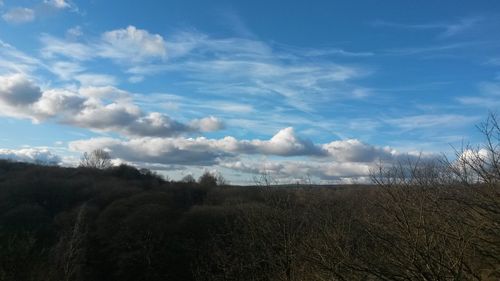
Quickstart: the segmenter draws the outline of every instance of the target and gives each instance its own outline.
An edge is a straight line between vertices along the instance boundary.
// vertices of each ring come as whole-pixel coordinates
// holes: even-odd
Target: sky
[[[222,173],[232,184],[251,184],[264,174],[281,183],[304,181],[323,183],[365,182],[371,170],[380,163],[392,163],[413,157],[433,157],[442,153],[449,155],[462,143],[478,143],[483,139],[475,126],[500,108],[500,1],[397,1],[353,0],[349,1],[259,0],[208,1],[178,0],[165,1],[31,0],[0,0],[0,158],[32,162],[48,162],[66,166],[76,166],[83,152],[101,149],[108,151],[116,164],[125,163],[154,170],[175,180],[189,174],[197,177],[205,171]]]

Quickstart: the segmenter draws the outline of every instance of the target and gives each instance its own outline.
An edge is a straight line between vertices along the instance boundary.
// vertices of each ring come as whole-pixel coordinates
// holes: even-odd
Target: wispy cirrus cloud
[[[481,117],[477,116],[472,116],[457,114],[422,114],[420,115],[406,116],[386,119],[385,122],[390,124],[403,130],[415,130],[419,129],[440,128],[447,128],[459,126],[467,126],[479,121]]]
[[[467,49],[476,47],[483,44],[485,42],[460,42],[456,43],[426,46],[412,47],[398,48],[385,50],[382,54],[389,55],[414,55],[421,54],[442,53],[447,52]]]
[[[126,71],[135,76],[157,75],[161,73],[179,73],[201,92],[219,96],[232,96],[236,93],[249,97],[274,96],[284,98],[289,105],[299,110],[306,111],[314,111],[314,103],[321,103],[330,98],[348,99],[353,97],[352,92],[356,89],[356,85],[350,85],[349,81],[369,75],[371,70],[360,65],[352,65],[340,64],[319,60],[311,61],[308,53],[299,54],[285,49],[281,50],[258,40],[236,38],[218,39],[202,34],[185,32],[171,37],[167,44],[169,52],[169,62],[165,64],[153,64],[134,66]]]
[[[381,27],[402,29],[413,30],[433,30],[437,31],[440,37],[451,37],[470,30],[473,29],[485,21],[485,19],[481,17],[465,17],[467,18],[462,18],[454,22],[442,22],[420,23],[406,23],[378,20],[371,23],[375,27]]]
[[[5,73],[27,73],[32,72],[39,67],[44,64],[38,59],[25,53],[20,51],[11,45],[0,40],[0,74]]]
[[[371,53],[348,52],[340,49],[302,50],[267,43],[255,39],[241,38],[215,38],[196,31],[174,33],[165,40],[159,35],[131,26],[126,28],[113,30],[102,33],[100,37],[87,39],[62,39],[46,34],[41,36],[42,47],[40,53],[46,59],[58,62],[53,72],[60,77],[82,77],[75,75],[78,68],[93,60],[106,59],[116,63],[121,70],[131,76],[126,80],[131,83],[142,83],[147,77],[162,75],[168,73],[182,77],[175,83],[183,83],[208,96],[224,98],[237,94],[254,100],[264,97],[284,98],[287,105],[304,112],[315,112],[315,104],[322,104],[338,99],[363,99],[370,95],[370,91],[363,87],[357,86],[354,80],[370,75],[373,70],[358,64],[343,64],[322,60],[321,56],[335,54],[343,56],[371,56]]]
[[[35,20],[35,12],[33,9],[22,7],[16,7],[10,9],[2,15],[3,20],[9,23],[14,24],[21,24],[31,22]]]
[[[500,105],[500,83],[495,81],[496,82],[483,82],[479,83],[478,88],[479,94],[475,95],[457,97],[458,102],[466,106],[482,107],[493,111],[497,110]]]
[[[139,62],[151,59],[163,59],[167,56],[166,44],[162,36],[156,34],[152,34],[145,30],[139,29],[133,26],[128,26],[127,28],[114,30],[103,33],[101,37],[101,41],[96,48],[99,50],[99,56],[116,60],[122,62],[126,61]]]
[[[127,28],[108,31],[103,33],[100,38],[94,40],[89,43],[63,39],[45,34],[40,37],[43,47],[40,54],[47,58],[63,57],[79,61],[84,61],[96,58],[104,58],[114,60],[121,63],[137,63],[153,59],[162,59],[166,57],[166,48],[164,38],[157,34],[152,34],[145,30],[137,28],[133,26],[128,26]]]

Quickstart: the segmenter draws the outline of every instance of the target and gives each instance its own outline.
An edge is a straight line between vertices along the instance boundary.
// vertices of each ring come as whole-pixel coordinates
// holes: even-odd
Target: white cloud
[[[143,81],[144,81],[144,76],[136,75],[129,77],[128,80],[130,83],[139,83]]]
[[[325,181],[338,181],[348,179],[361,179],[369,176],[371,170],[375,168],[377,163],[336,162],[298,161],[265,160],[260,162],[251,161],[243,162],[245,161],[225,162],[220,164],[221,167],[250,174],[267,175],[278,182],[288,182],[303,181],[306,176]]]
[[[337,161],[344,162],[373,162],[379,160],[384,160],[386,161],[392,159],[399,154],[394,150],[388,147],[383,148],[370,145],[363,143],[358,140],[354,139],[347,139],[349,140],[334,141],[323,145],[322,148],[332,157]]]
[[[133,26],[128,26],[127,28],[108,31],[103,33],[100,38],[92,40],[84,43],[76,41],[82,33],[80,26],[68,30],[67,32],[69,39],[62,39],[45,34],[41,36],[40,40],[44,46],[41,50],[42,55],[46,58],[64,57],[76,60],[83,61],[93,59],[97,57],[111,59],[124,64],[134,64],[151,61],[157,59],[165,59],[167,52],[166,44],[162,36],[156,34],[152,34],[145,30],[137,28]]]
[[[145,60],[158,58],[163,59],[165,58],[167,53],[166,44],[162,37],[157,34],[152,34],[145,30],[139,29],[133,26],[129,26],[125,29],[119,29],[106,32],[101,36],[102,44],[99,44],[100,56],[113,59],[120,61],[130,61],[137,62]]]
[[[235,95],[257,99],[261,97],[279,97],[284,99],[286,105],[302,111],[313,112],[316,106],[339,99],[365,98],[369,91],[354,90],[362,88],[350,84],[349,81],[371,74],[369,70],[357,65],[345,65],[324,61],[312,60],[306,53],[294,52],[281,48],[277,48],[264,42],[256,40],[239,38],[226,38],[220,39],[197,33],[184,32],[171,36],[166,42],[169,62],[165,64],[146,64],[133,66],[127,71],[132,75],[138,75],[143,76],[166,72],[180,73],[194,85],[200,93],[234,97]]]
[[[85,73],[83,74],[75,75],[74,78],[75,80],[79,81],[82,86],[109,86],[116,85],[118,82],[115,76],[105,74],[89,73]]]
[[[45,3],[58,9],[63,9],[71,7],[71,5],[67,2],[64,0],[44,0],[44,4]]]
[[[442,23],[398,23],[379,20],[374,22],[373,25],[377,27],[387,27],[403,29],[416,30],[436,30],[440,31],[439,36],[442,37],[449,37],[457,35],[464,32],[469,31],[476,27],[485,20],[483,18],[475,17],[471,17],[467,18],[462,18],[456,22]]]
[[[63,57],[70,58],[76,60],[82,61],[90,59],[95,56],[95,51],[92,47],[82,43],[64,40],[45,34],[40,37],[41,42],[45,46],[41,49],[41,53],[44,58],[48,58]]]
[[[108,150],[113,157],[140,165],[182,165],[194,167],[203,166],[220,167],[251,175],[260,174],[271,174],[287,180],[303,177],[307,175],[326,181],[343,181],[366,180],[371,170],[381,163],[390,164],[410,159],[430,159],[436,156],[432,154],[423,154],[401,153],[390,147],[379,147],[363,143],[354,139],[335,141],[325,144],[315,144],[310,141],[298,138],[292,128],[286,128],[281,130],[268,140],[239,140],[231,136],[218,139],[173,137],[146,137],[132,138],[127,140],[110,138],[95,138],[70,142],[69,146],[70,150],[83,152],[100,148]],[[254,160],[260,157],[259,161]]]
[[[215,117],[211,116],[200,119],[196,119],[190,122],[190,127],[196,130],[203,132],[211,132],[220,130],[224,128],[224,126],[223,122],[219,119]]]
[[[211,107],[219,111],[227,112],[235,114],[239,114],[237,113],[244,114],[254,112],[255,110],[253,106],[248,104],[243,104],[230,102],[222,101],[218,101],[216,102],[209,102],[209,104],[204,106],[206,106]]]
[[[50,151],[46,149],[40,148],[26,148],[24,149],[15,150],[9,149],[0,149],[0,159],[6,159],[14,161],[35,163],[52,164],[57,164],[61,162],[61,158]]]
[[[160,157],[161,152],[165,150],[163,147],[175,146],[187,150],[194,148],[196,150],[203,150],[212,155],[227,155],[236,156],[244,154],[249,155],[255,154],[262,155],[271,155],[288,157],[295,156],[304,156],[328,159],[336,161],[355,162],[373,162],[380,159],[387,160],[392,160],[400,154],[395,151],[388,148],[379,148],[365,144],[355,140],[338,141],[323,145],[317,145],[308,140],[302,139],[295,135],[293,128],[286,128],[281,130],[268,140],[238,140],[230,135],[220,139],[208,139],[203,137],[193,138],[184,138],[180,137],[172,138],[135,138],[125,141],[113,139],[98,139],[84,140],[76,142],[73,148],[79,150],[78,147],[106,148],[115,151],[114,147],[132,147],[138,144],[147,147],[155,147],[158,151],[156,156]],[[127,158],[122,155],[115,156],[128,160],[133,160]],[[149,155],[155,155],[155,152],[151,150]],[[171,160],[161,160],[161,164]],[[137,150],[141,148],[135,148],[131,150]]]
[[[31,9],[22,7],[15,7],[17,8],[12,8],[2,15],[2,17],[6,22],[16,24],[20,24],[30,22],[34,20],[35,18],[35,11]]]
[[[34,115],[37,120],[40,121],[48,118],[57,117],[63,122],[75,114],[81,111],[85,106],[86,99],[77,94],[70,91],[59,89],[49,90],[43,92],[43,94],[37,102],[33,106]]]
[[[89,98],[99,100],[108,100],[117,102],[118,101],[130,101],[131,97],[131,93],[115,87],[113,86],[97,86],[91,85],[93,86],[84,86],[79,88],[78,92],[82,95]]]
[[[99,58],[110,59],[126,67],[125,71],[130,75],[129,82],[134,83],[141,82],[145,76],[165,72],[175,72],[188,79],[189,83],[197,86],[197,91],[212,95],[233,97],[237,94],[243,97],[257,98],[262,97],[283,97],[287,105],[302,111],[313,112],[316,106],[340,99],[367,98],[370,90],[351,84],[351,80],[368,75],[371,71],[359,65],[346,65],[323,61],[313,61],[306,52],[290,51],[285,48],[276,48],[262,41],[240,38],[213,38],[204,34],[193,32],[176,33],[165,41],[162,36],[132,26],[122,29],[118,29],[105,32],[99,38],[91,39],[85,43],[59,39],[44,34],[41,39],[44,46],[41,51],[46,58],[65,57],[75,60],[87,60]],[[168,62],[162,61],[168,58]]]
[[[82,36],[83,34],[82,27],[78,25],[78,26],[73,27],[68,29],[66,32],[66,36],[74,39]]]
[[[180,137],[170,138],[149,137],[137,138],[133,138],[129,140],[122,140],[106,138],[97,138],[77,141],[70,143],[70,148],[79,151],[86,151],[101,148],[109,149],[115,157],[134,162],[140,161],[150,163],[189,165],[213,165],[223,158],[231,158],[236,157],[241,154],[254,154],[288,156],[319,156],[324,155],[319,146],[316,146],[309,141],[300,139],[295,136],[292,128],[286,128],[279,132],[269,140],[238,140],[230,136],[220,139],[208,139],[203,137],[193,138],[184,138]]]
[[[133,162],[140,162],[162,164],[213,165],[217,163],[219,158],[227,155],[223,152],[210,150],[208,145],[199,142],[194,139],[173,139],[151,138],[145,138],[133,139],[129,141],[121,141],[116,139],[104,138],[99,138],[87,140],[71,142],[69,145],[70,149],[78,151],[91,151],[97,148],[107,148],[112,156]]]
[[[57,75],[60,79],[65,80],[69,80],[74,79],[74,78],[77,74],[82,72],[86,69],[78,63],[74,62],[64,61],[56,61],[51,64],[48,68],[48,70]]]
[[[294,129],[291,127],[289,127],[281,130],[273,136],[270,140],[266,141],[254,140],[244,144],[248,147],[250,153],[253,149],[259,152],[265,154],[288,156],[301,155],[320,155],[324,153],[318,147],[308,140],[302,139],[296,136]]]
[[[478,84],[479,91],[479,95],[470,96],[466,96],[458,97],[457,100],[462,104],[468,106],[475,106],[487,108],[493,111],[497,110],[500,105],[500,83],[496,82],[483,82]]]
[[[26,54],[18,50],[12,46],[0,40],[0,75],[7,73],[22,73],[27,74],[32,72],[38,67],[43,64],[37,59]]]
[[[64,122],[73,125],[101,132],[116,132],[128,136],[145,137],[143,136],[158,137],[166,137],[175,136],[188,133],[196,132],[201,128],[194,128],[174,120],[167,116],[157,112],[145,113],[137,106],[125,100],[104,104],[98,100],[90,99],[85,102],[85,106],[79,111],[65,118]]]
[[[478,121],[480,119],[476,116],[469,116],[453,114],[425,114],[423,115],[418,115],[402,117],[394,118],[386,120],[387,123],[405,130],[423,129],[430,128],[437,128],[435,127],[443,128],[458,127],[470,124]]]
[[[29,118],[37,122],[52,118],[59,122],[102,132],[115,132],[130,136],[140,136],[167,137],[203,131],[214,131],[222,128],[222,122],[216,118],[210,117],[194,120],[187,125],[174,120],[164,114],[156,112],[146,113],[133,103],[129,93],[111,86],[101,87],[90,86],[80,88],[78,92],[66,89],[48,89],[43,91],[32,81],[22,74],[0,76],[0,115],[21,118]]]

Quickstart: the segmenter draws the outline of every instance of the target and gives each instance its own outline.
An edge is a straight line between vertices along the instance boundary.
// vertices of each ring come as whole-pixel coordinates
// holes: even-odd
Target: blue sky
[[[28,161],[54,161],[64,165],[76,165],[81,154],[99,147],[108,150],[115,160],[157,170],[175,179],[190,173],[197,176],[205,170],[221,172],[234,183],[252,182],[253,176],[266,173],[283,182],[311,178],[318,182],[344,182],[363,181],[374,166],[381,161],[393,162],[408,155],[450,153],[451,146],[466,142],[478,143],[482,138],[474,126],[486,118],[489,111],[497,112],[500,105],[500,6],[497,1],[147,1],[2,0],[0,7],[0,157]]]

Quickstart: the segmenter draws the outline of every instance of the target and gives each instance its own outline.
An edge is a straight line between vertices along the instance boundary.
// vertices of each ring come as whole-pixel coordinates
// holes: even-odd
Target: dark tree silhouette
[[[200,177],[198,181],[201,186],[208,187],[212,187],[217,186],[217,177],[215,176],[211,173],[207,171],[201,176]]]

